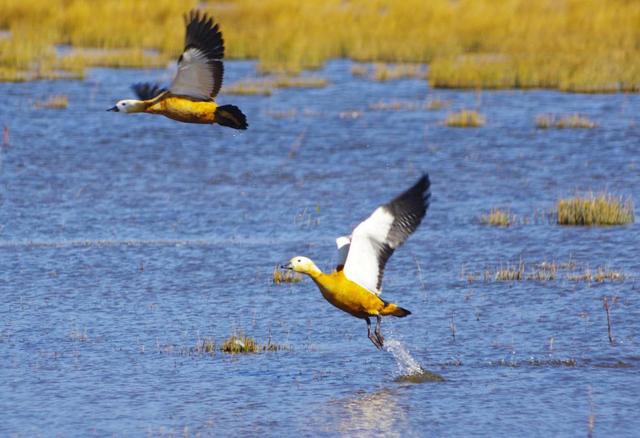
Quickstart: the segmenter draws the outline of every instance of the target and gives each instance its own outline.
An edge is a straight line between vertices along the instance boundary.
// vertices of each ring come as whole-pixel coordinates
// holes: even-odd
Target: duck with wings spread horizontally
[[[245,116],[239,108],[233,105],[218,105],[214,99],[222,86],[223,76],[224,41],[218,26],[207,14],[192,10],[189,14],[185,15],[186,30],[185,47],[178,60],[178,71],[169,88],[165,89],[156,84],[140,83],[132,86],[139,99],[122,100],[107,111],[159,114],[180,122],[204,124],[217,124],[231,128],[245,130],[248,125]]]

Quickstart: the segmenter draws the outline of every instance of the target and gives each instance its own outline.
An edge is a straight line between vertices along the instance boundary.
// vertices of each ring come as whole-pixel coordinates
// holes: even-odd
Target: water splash
[[[394,380],[397,382],[416,383],[433,382],[440,382],[445,380],[442,376],[424,369],[401,342],[396,340],[387,340],[385,343],[385,349],[392,354],[396,362],[398,369],[400,375]]]
[[[400,375],[413,375],[423,373],[424,370],[417,361],[400,341],[394,340],[386,340],[385,344],[385,349],[392,354],[396,362]]]

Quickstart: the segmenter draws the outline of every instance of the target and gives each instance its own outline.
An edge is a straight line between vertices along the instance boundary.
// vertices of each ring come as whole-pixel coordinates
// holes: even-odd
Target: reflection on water
[[[355,396],[330,402],[330,409],[334,415],[328,415],[327,418],[336,418],[338,423],[336,428],[340,433],[350,436],[370,436],[374,433],[386,436],[400,436],[403,429],[407,422],[407,407],[402,405],[395,389],[385,388],[372,393],[357,392]]]

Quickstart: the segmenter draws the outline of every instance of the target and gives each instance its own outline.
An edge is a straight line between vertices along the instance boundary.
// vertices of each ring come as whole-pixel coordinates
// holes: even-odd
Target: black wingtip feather
[[[430,200],[430,180],[428,174],[424,173],[420,179],[410,188],[383,206],[394,216],[394,221],[387,235],[387,241],[380,250],[379,257],[379,268],[377,289],[381,291],[381,285],[385,266],[387,261],[394,251],[398,247],[418,228],[426,214]]]
[[[185,50],[192,47],[196,48],[204,52],[209,60],[221,60],[224,56],[224,41],[218,25],[209,15],[196,10],[192,10],[187,14],[185,14],[186,33],[185,42]]]
[[[131,88],[136,94],[140,100],[149,100],[154,98],[166,91],[166,89],[157,84],[151,83],[136,83],[131,86]]]

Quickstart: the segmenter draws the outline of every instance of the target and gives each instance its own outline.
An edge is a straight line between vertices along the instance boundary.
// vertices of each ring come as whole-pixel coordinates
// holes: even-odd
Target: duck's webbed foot
[[[367,324],[368,334],[369,338],[376,347],[380,350],[382,349],[384,338],[379,334],[380,316],[378,316],[378,323],[376,327],[376,332],[372,334],[371,327],[371,322],[368,316],[365,319]]]

